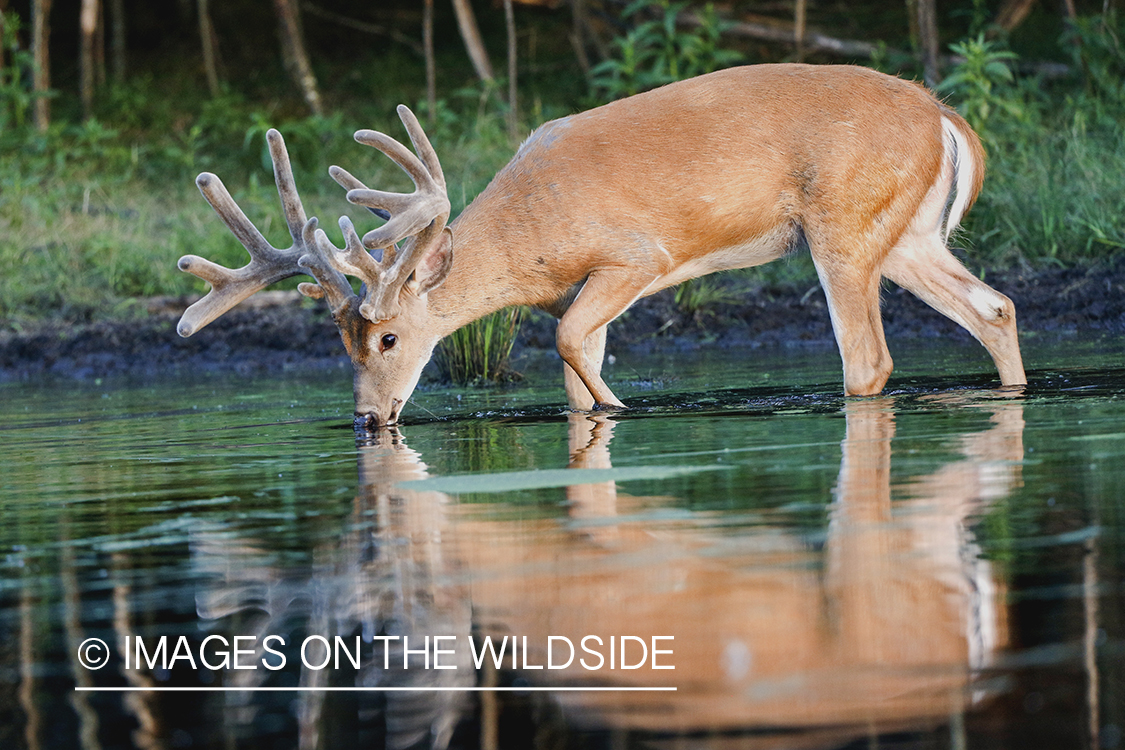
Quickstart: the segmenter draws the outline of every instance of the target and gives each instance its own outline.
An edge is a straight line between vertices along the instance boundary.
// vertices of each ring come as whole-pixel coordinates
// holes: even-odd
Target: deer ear
[[[411,283],[412,291],[419,296],[426,294],[443,283],[452,269],[453,259],[453,233],[449,227],[445,227],[426,252],[415,269]]]

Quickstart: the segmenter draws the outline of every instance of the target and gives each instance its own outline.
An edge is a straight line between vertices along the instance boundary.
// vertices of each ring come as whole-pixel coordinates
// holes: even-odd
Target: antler
[[[381,259],[376,261],[365,253],[366,260],[347,253],[367,286],[366,298],[359,312],[370,321],[388,320],[399,313],[398,294],[430,247],[441,237],[450,213],[445,181],[437,155],[414,114],[403,104],[397,110],[418,156],[390,136],[371,130],[360,130],[354,136],[357,141],[378,149],[398,164],[415,184],[415,192],[408,194],[393,193],[369,189],[344,169],[334,166],[329,170],[332,177],[347,190],[347,201],[368,208],[381,217],[390,219],[383,226],[364,235],[362,244],[368,248],[383,250]],[[396,244],[404,240],[403,246],[399,249]]]
[[[331,263],[334,256],[325,254],[322,246],[332,247],[314,218],[307,219],[294,182],[291,165],[281,133],[271,128],[266,136],[274,167],[275,179],[284,214],[293,243],[288,249],[279,249],[272,246],[245,215],[218,177],[210,173],[201,173],[196,181],[201,193],[251,256],[251,262],[239,269],[229,269],[195,255],[185,255],[177,262],[180,269],[211,283],[211,291],[185,311],[176,329],[181,336],[190,336],[254,293],[277,281],[299,274],[309,274],[318,284],[302,283],[298,288],[304,295],[316,298],[325,297],[334,313],[355,296],[342,271]]]

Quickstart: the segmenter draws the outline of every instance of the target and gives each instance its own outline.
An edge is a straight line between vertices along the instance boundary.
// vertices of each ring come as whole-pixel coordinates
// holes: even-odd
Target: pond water
[[[826,350],[682,353],[616,361],[607,379],[633,410],[610,416],[567,415],[553,361],[526,361],[527,380],[512,389],[420,391],[400,431],[354,436],[348,372],[292,372],[254,381],[219,374],[152,384],[44,382],[1,386],[0,748],[635,748],[1112,748],[1125,746],[1125,347],[1120,342],[1028,341],[1025,352],[1031,383],[1025,390],[998,390],[987,359],[965,345],[896,351],[897,373],[881,398],[842,399],[837,356]]]

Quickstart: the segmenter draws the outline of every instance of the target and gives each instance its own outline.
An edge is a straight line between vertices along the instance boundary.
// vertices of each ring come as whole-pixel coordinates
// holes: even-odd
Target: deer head
[[[240,209],[217,176],[204,172],[195,181],[205,198],[249,253],[252,261],[240,269],[229,269],[192,254],[180,258],[178,268],[211,283],[211,291],[184,312],[177,329],[181,336],[189,336],[259,290],[279,280],[304,273],[316,281],[298,286],[302,295],[327,301],[355,370],[354,385],[356,426],[394,424],[440,337],[427,324],[426,294],[444,281],[452,266],[452,232],[446,225],[450,210],[444,178],[437,156],[415,116],[405,105],[397,108],[418,156],[386,134],[365,130],[355,133],[356,140],[380,150],[403,168],[417,187],[410,195],[371,190],[343,169],[333,166],[329,173],[347,192],[348,201],[369,209],[387,223],[359,238],[348,216],[339,220],[345,247],[335,247],[314,218],[306,218],[282,136],[273,128],[266,134],[282,208],[293,243],[288,249],[273,248]],[[347,275],[362,280],[362,298],[353,291]]]

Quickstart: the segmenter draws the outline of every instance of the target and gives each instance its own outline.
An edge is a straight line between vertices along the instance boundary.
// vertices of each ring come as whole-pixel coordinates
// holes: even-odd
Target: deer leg
[[[1027,383],[1020,352],[1013,304],[1010,299],[977,279],[951,254],[937,234],[906,235],[890,253],[883,270],[884,275],[966,329],[988,350],[997,368],[1003,385],[1018,385]]]
[[[820,257],[814,251],[813,260],[826,295],[833,327],[843,363],[845,394],[850,396],[875,395],[882,390],[893,368],[893,362],[885,342],[879,302],[880,275],[877,271],[855,266],[841,259]]]
[[[605,326],[628,308],[650,284],[654,277],[640,278],[635,269],[607,269],[594,272],[588,278],[580,293],[560,320],[556,335],[558,352],[592,397],[593,408],[624,407],[601,378],[600,373],[604,344]],[[568,396],[573,406],[575,394],[568,383]],[[582,403],[588,403],[584,397]]]
[[[564,381],[570,409],[581,411],[591,411],[595,405],[594,398],[577,373],[569,364],[564,361]],[[602,326],[594,331],[586,340],[583,348],[584,353],[592,368],[599,373],[603,362],[606,339],[607,326]]]

